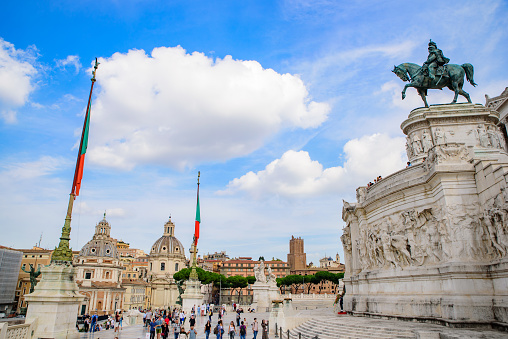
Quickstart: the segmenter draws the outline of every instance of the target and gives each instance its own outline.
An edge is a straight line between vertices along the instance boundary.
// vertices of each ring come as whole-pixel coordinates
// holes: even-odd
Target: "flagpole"
[[[193,239],[192,252],[192,266],[190,276],[191,279],[196,280],[198,279],[197,270],[196,272],[197,262],[196,258],[197,254],[197,247],[198,237],[196,233],[200,231],[195,228],[195,231]],[[199,181],[200,175],[200,171],[198,171],[197,188],[197,212],[200,207],[199,206],[199,187],[200,183]],[[196,219],[195,224],[196,225],[197,224],[197,220]]]
[[[80,145],[78,149],[78,153],[76,165],[73,182],[69,199],[67,212],[58,247],[53,252],[51,258],[51,262],[60,261],[64,261],[71,262],[73,258],[72,251],[69,246],[71,227],[71,220],[73,205],[73,203],[76,197],[75,186],[77,182],[77,178],[79,173],[79,169],[82,146],[86,128],[87,120],[89,116],[93,87],[94,87],[96,71],[99,64],[96,57],[94,68],[92,72],[93,75],[91,79],[92,82],[85,117],[81,138]]]

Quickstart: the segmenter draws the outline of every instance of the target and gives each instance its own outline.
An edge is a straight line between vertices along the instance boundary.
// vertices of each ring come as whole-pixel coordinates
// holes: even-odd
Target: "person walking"
[[[194,327],[195,326],[190,326],[190,330],[191,331],[187,332],[188,339],[196,339],[197,332]]]
[[[96,330],[96,328],[98,317],[96,313],[92,315],[91,320],[91,325],[90,332],[95,332]]]
[[[209,337],[211,329],[211,325],[210,321],[207,321],[204,328],[205,338],[208,339],[209,339]]]
[[[245,325],[244,321],[242,321],[239,329],[240,339],[246,339],[247,331],[246,325]]]
[[[216,335],[216,339],[222,339],[222,335],[224,331],[223,329],[222,322],[223,321],[219,320],[215,328],[214,329],[214,334]]]
[[[179,322],[177,318],[176,317],[173,321],[172,326],[174,337],[175,339],[179,339],[178,338],[180,332],[180,329]]]
[[[155,339],[156,330],[157,326],[155,319],[152,319],[149,325],[150,329],[150,339]]]
[[[231,321],[228,329],[229,337],[229,339],[234,339],[236,333],[236,329],[233,321]]]
[[[167,339],[168,337],[169,331],[169,327],[167,322],[165,321],[163,321],[162,325],[161,329],[162,327],[162,337],[163,339]]]
[[[240,325],[241,316],[240,315],[240,310],[237,310],[236,319],[237,324],[235,325],[239,327]]]
[[[118,312],[115,312],[114,321],[114,332],[118,332],[119,331],[120,317]]]
[[[252,325],[253,335],[253,339],[256,339],[257,337],[258,332],[259,328],[259,323],[257,322],[257,318],[254,318],[254,321]]]
[[[261,324],[262,330],[262,339],[268,339],[268,326],[264,319],[263,319]]]

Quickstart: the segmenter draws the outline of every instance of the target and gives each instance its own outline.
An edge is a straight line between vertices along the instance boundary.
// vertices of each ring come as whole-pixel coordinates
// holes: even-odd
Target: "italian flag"
[[[199,193],[199,184],[198,182],[197,197],[196,218],[195,219],[195,244],[197,247],[197,244],[199,237],[200,219],[200,212]]]
[[[83,173],[85,156],[87,148],[89,131],[90,120],[91,100],[92,93],[94,81],[92,84],[84,123],[82,133],[78,155],[72,189],[71,194],[73,194],[75,197],[79,195]]]

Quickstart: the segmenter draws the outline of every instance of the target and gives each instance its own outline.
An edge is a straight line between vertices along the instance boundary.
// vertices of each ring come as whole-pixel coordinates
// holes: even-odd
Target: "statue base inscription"
[[[508,326],[508,157],[505,138],[497,126],[499,114],[477,104],[448,104],[413,110],[401,126],[407,137],[406,149],[411,166],[382,179],[372,186],[357,188],[357,203],[344,203],[342,216],[347,225],[342,236],[346,260],[344,309],[352,314],[406,318],[443,323],[453,326],[478,325]]]
[[[70,335],[77,335],[76,324],[79,306],[85,297],[78,293],[78,287],[75,281],[75,270],[69,262],[69,264],[51,263],[51,265],[41,268],[42,278],[35,288],[35,291],[25,296],[25,300],[29,303],[26,318],[27,322],[35,321],[36,327],[33,338],[66,338]]]

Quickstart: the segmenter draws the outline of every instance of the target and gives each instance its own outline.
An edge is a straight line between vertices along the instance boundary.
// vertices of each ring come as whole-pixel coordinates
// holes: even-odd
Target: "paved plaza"
[[[79,338],[84,339],[92,338],[95,339],[113,339],[116,335],[120,339],[132,339],[137,338],[144,339],[149,331],[141,325],[134,325],[132,326],[124,326],[120,332],[115,333],[113,329],[92,333],[80,333]],[[256,317],[260,324],[262,319],[268,320],[269,316],[269,312],[262,312],[258,313],[242,313],[242,322],[245,317],[250,325]],[[204,327],[208,318],[207,316],[199,316],[196,320],[196,328],[198,332],[197,338],[205,338]],[[223,318],[223,323],[226,328],[231,321],[235,321],[236,326],[236,313],[232,312],[227,312]],[[217,324],[218,318],[217,313],[214,313],[212,320],[212,331],[213,333],[213,327]],[[252,338],[251,326],[248,326],[247,331],[247,338]],[[187,318],[184,325],[185,330],[189,331],[188,318]],[[215,338],[215,336],[211,333],[209,338]],[[257,338],[261,339],[261,332]],[[239,339],[239,334],[235,338]],[[173,339],[172,336],[167,339]]]
[[[443,338],[452,339],[459,338],[478,339],[482,338],[495,339],[508,338],[508,333],[500,331],[484,329],[468,329],[450,328],[438,325],[392,320],[377,319],[344,315],[335,315],[332,307],[300,311],[297,315],[309,320],[305,323],[290,331],[290,338],[295,339],[299,338],[299,332],[302,339],[311,339],[317,335],[319,339],[350,338],[373,338],[380,339],[403,338],[434,339]],[[93,333],[81,333],[73,339],[113,339],[117,337],[121,339],[145,339],[149,331],[141,325],[124,326],[118,334],[111,330],[105,330]],[[242,321],[245,317],[250,326],[255,316],[259,321],[269,318],[269,312],[260,313],[242,314]],[[205,339],[204,326],[208,317],[198,317],[196,322],[198,333],[197,338]],[[225,326],[236,319],[234,312],[228,312],[223,319]],[[246,339],[252,339],[252,331],[249,325]],[[216,314],[212,318],[212,328],[216,325],[218,318]],[[275,333],[269,333],[269,339],[275,338]],[[287,339],[287,332],[284,330],[283,338]],[[187,319],[185,329],[189,329]],[[209,338],[214,339],[215,337],[212,333]],[[230,338],[224,334],[223,339]],[[257,337],[261,339],[261,332]],[[234,337],[239,339],[239,334]]]

